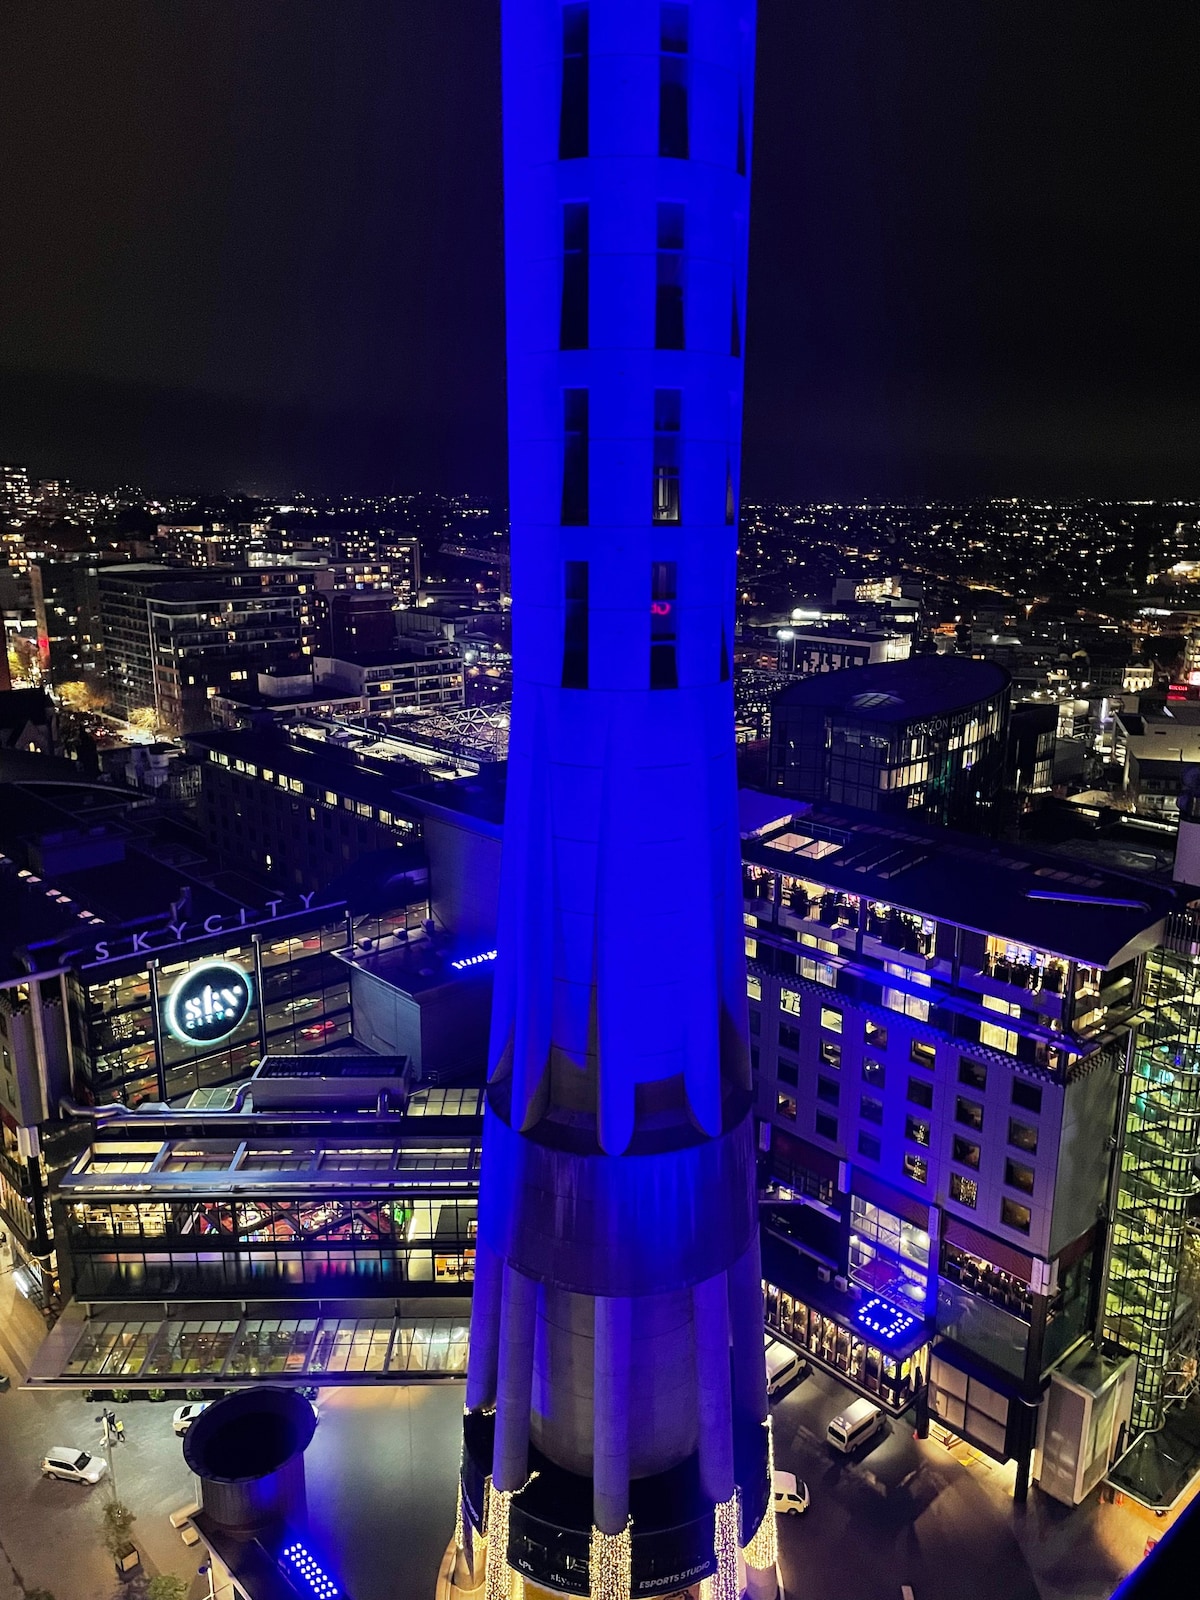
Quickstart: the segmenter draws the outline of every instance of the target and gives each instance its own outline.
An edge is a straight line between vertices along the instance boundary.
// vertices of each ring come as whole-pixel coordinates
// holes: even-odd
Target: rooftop
[[[856,667],[806,678],[781,691],[774,701],[775,708],[804,707],[876,723],[905,723],[946,714],[981,703],[1003,693],[1011,682],[1009,673],[996,663],[959,656],[913,656],[907,660]]]
[[[1164,918],[1179,904],[1172,889],[1105,868],[949,830],[891,823],[847,807],[780,800],[765,808],[754,791],[743,796],[744,855],[746,859],[844,893],[865,896],[919,914],[1107,969],[1155,941]]]

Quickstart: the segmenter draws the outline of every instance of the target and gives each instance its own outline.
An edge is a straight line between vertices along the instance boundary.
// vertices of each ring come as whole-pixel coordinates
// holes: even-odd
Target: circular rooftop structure
[[[952,655],[914,656],[902,661],[846,668],[805,678],[788,686],[775,697],[775,708],[810,710],[880,723],[907,723],[947,715],[993,699],[1009,690],[1010,674],[997,663]]]
[[[266,1386],[232,1393],[206,1408],[183,1436],[183,1452],[186,1463],[200,1482],[203,1511],[227,1529],[242,1529],[291,1518],[304,1506],[304,1477],[303,1456],[316,1428],[316,1417],[310,1402],[295,1390]]]

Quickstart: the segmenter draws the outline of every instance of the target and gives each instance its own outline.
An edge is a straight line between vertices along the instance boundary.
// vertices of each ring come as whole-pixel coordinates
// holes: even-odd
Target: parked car
[[[809,1509],[810,1499],[807,1485],[793,1474],[788,1472],[775,1471],[773,1475],[773,1503],[776,1514],[784,1514],[788,1515],[801,1514]]]
[[[808,1368],[803,1356],[789,1346],[766,1335],[765,1340],[765,1359],[768,1395],[773,1398]]]
[[[205,1401],[187,1403],[177,1408],[173,1414],[172,1427],[175,1434],[181,1436],[186,1433],[192,1424],[211,1402]]]
[[[105,1460],[74,1447],[59,1446],[51,1448],[41,1462],[40,1468],[42,1476],[95,1486],[107,1473],[107,1464]]]
[[[854,1401],[835,1417],[828,1425],[826,1439],[835,1449],[845,1454],[850,1454],[862,1444],[875,1437],[884,1425],[884,1416],[882,1410],[864,1397]]]

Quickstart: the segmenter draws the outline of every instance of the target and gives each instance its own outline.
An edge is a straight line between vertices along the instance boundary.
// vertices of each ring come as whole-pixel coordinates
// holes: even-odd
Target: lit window
[[[680,463],[681,391],[672,389],[654,391],[654,441],[652,519],[657,523],[678,523],[681,519]]]
[[[910,1049],[910,1058],[913,1063],[933,1070],[936,1062],[936,1054],[934,1045],[926,1041],[920,1040],[913,1040]]]
[[[928,1147],[930,1143],[930,1125],[926,1122],[910,1116],[906,1117],[905,1132],[907,1138],[912,1142],[924,1147]]]
[[[797,992],[784,988],[780,992],[780,1010],[796,1016],[801,1015],[801,997]]]
[[[862,1066],[862,1073],[864,1081],[874,1086],[881,1088],[885,1087],[886,1081],[886,1070],[883,1064],[875,1060],[865,1059]]]
[[[826,1040],[821,1040],[819,1053],[821,1062],[829,1067],[840,1070],[842,1057],[841,1044]]]
[[[1014,1188],[1028,1195],[1033,1194],[1035,1181],[1035,1174],[1033,1169],[1023,1164],[1006,1158],[1004,1183],[1008,1186]]]
[[[950,1178],[949,1193],[952,1200],[966,1207],[973,1209],[977,1206],[978,1188],[976,1181],[958,1173],[952,1173]]]
[[[928,1174],[928,1163],[927,1158],[906,1151],[903,1158],[903,1171],[906,1176],[916,1182],[923,1184],[927,1182]]]
[[[1001,1201],[1001,1224],[1021,1233],[1026,1234],[1030,1233],[1031,1213],[1027,1207],[1006,1197]]]
[[[843,1027],[843,1017],[840,1011],[827,1007],[821,1008],[820,1024],[822,1028],[834,1033],[841,1034]]]
[[[776,1101],[776,1111],[777,1115],[788,1121],[795,1122],[797,1115],[797,1103],[796,1098],[778,1093]]]

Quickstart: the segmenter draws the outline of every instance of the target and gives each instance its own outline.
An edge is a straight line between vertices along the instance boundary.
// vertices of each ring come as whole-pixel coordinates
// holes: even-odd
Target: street
[[[813,1499],[806,1515],[780,1519],[780,1562],[786,1600],[898,1600],[901,1584],[911,1584],[916,1600],[1105,1600],[1142,1551],[1147,1528],[1130,1510],[1090,1500],[1072,1512],[1033,1491],[1024,1510],[1011,1501],[1012,1471],[937,1440],[915,1441],[910,1422],[889,1420],[882,1436],[847,1458],[825,1444],[825,1426],[850,1397],[848,1391],[822,1372],[810,1372],[773,1405],[776,1465],[806,1480]],[[454,1384],[324,1388],[320,1394],[320,1423],[306,1458],[311,1543],[326,1557],[348,1600],[430,1600],[437,1568],[453,1528],[463,1386]],[[97,1537],[103,1491],[40,1478],[37,1464],[48,1446],[63,1444],[100,1450],[100,1402],[86,1402],[79,1392],[21,1391],[0,1394],[0,1551],[26,1590],[45,1588],[58,1600],[106,1600],[131,1588],[118,1582]],[[198,1549],[187,1549],[167,1518],[193,1497],[192,1482],[170,1422],[175,1403],[140,1401],[118,1406],[128,1443],[112,1447],[118,1490],[138,1516],[133,1529],[147,1575],[163,1570],[194,1578],[192,1600],[205,1596]],[[10,1600],[4,1559],[0,1559],[0,1600]]]

